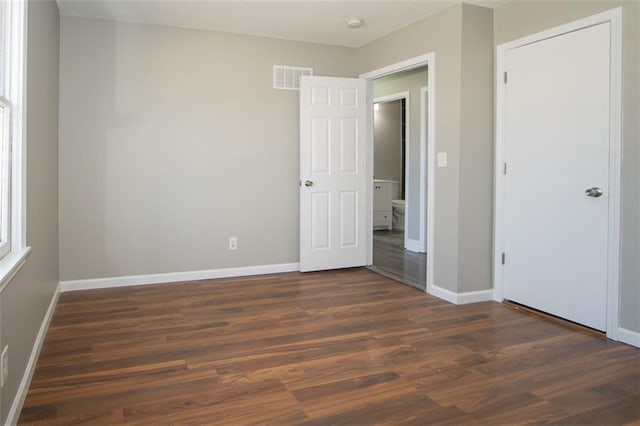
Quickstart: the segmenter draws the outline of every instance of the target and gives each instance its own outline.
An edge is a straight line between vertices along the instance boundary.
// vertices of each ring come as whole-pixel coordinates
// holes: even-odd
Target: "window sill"
[[[0,260],[0,294],[2,293],[25,263],[27,258],[31,251],[31,247],[25,247],[24,249],[14,252],[9,253],[7,256]]]

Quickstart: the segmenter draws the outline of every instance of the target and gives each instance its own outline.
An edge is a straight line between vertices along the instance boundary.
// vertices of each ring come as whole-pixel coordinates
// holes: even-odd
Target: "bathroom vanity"
[[[395,186],[398,182],[390,180],[373,179],[373,229],[392,229],[392,201],[393,199]]]

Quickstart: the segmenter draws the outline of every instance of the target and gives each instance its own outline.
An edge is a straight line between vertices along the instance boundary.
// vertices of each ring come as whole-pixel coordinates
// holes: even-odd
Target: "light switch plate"
[[[438,152],[437,155],[437,167],[447,167],[447,152]]]

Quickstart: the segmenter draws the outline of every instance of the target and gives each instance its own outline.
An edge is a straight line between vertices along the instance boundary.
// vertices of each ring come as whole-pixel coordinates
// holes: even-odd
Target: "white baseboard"
[[[426,252],[421,241],[407,238],[405,242],[405,249],[414,252],[420,253],[424,253]]]
[[[61,292],[93,289],[142,285],[210,279],[236,277],[268,274],[299,271],[299,263],[289,263],[287,264],[277,264],[243,267],[169,273],[128,276],[93,279],[61,281]]]
[[[619,327],[618,332],[618,339],[619,341],[636,347],[640,347],[640,332],[638,332]]]
[[[466,304],[493,300],[493,289],[459,293],[456,293],[438,286],[432,285],[429,290],[429,294],[454,304]]]
[[[13,425],[17,424],[23,406],[26,398],[37,363],[40,352],[58,301],[61,290],[61,283],[59,283],[53,295],[48,308],[42,321],[39,331],[37,335],[27,364],[21,381],[7,417],[5,425]]]

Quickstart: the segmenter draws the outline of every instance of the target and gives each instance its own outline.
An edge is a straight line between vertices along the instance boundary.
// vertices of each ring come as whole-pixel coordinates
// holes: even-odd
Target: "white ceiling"
[[[279,1],[261,0],[244,1],[238,0],[217,1],[212,0],[57,0],[61,15],[110,20],[133,23],[146,23],[196,29],[211,30],[325,44],[358,47],[437,12],[463,0],[361,0],[357,1],[341,0],[326,1],[300,0]],[[365,25],[358,29],[347,29],[344,24],[353,17],[365,20]],[[471,3],[492,8],[507,1],[504,0],[478,0]]]

